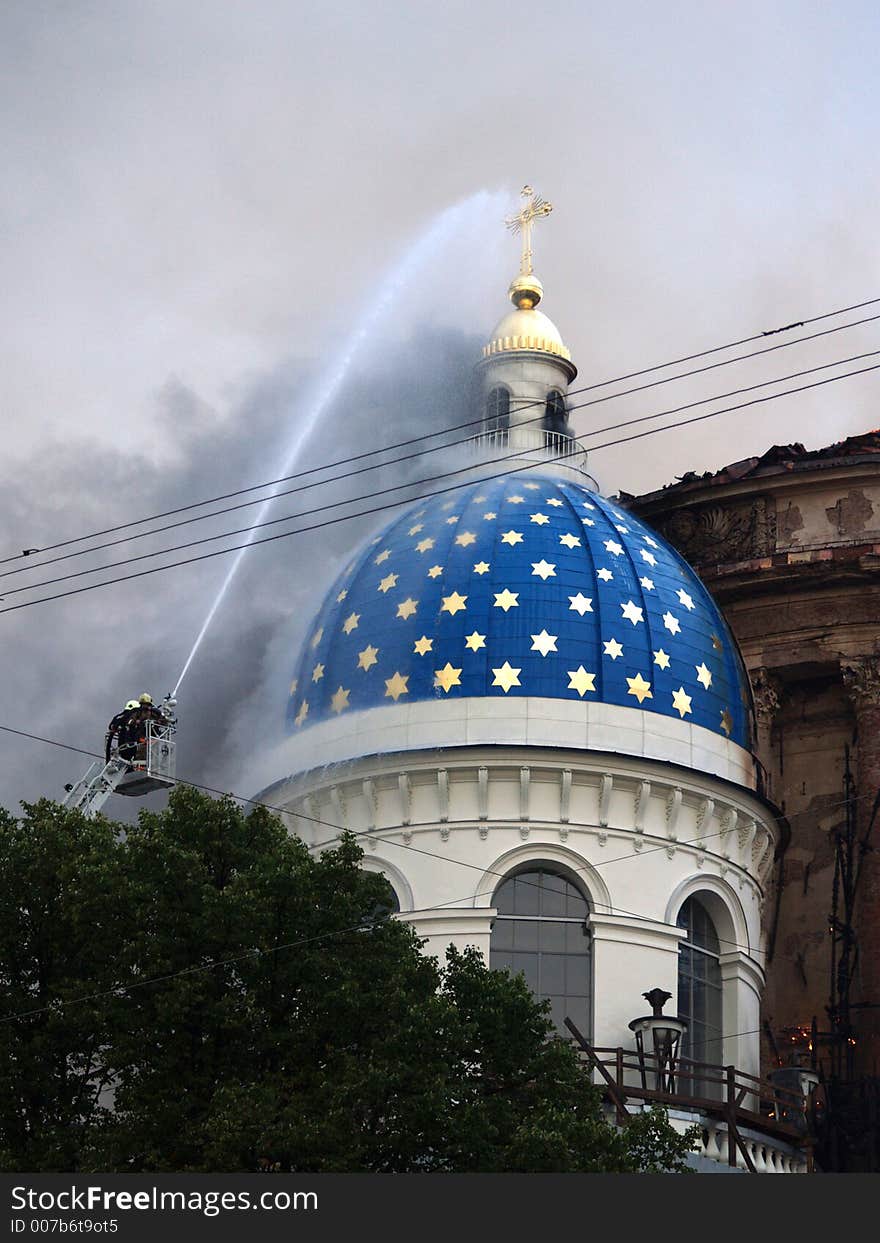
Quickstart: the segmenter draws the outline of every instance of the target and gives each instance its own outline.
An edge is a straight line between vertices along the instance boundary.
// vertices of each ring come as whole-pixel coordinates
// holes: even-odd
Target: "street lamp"
[[[662,1012],[664,1004],[673,994],[658,987],[642,994],[652,1007],[652,1014],[634,1019],[628,1025],[635,1035],[643,1088],[647,1089],[645,1058],[646,1046],[653,1051],[656,1061],[656,1086],[658,1091],[672,1094],[675,1090],[675,1069],[680,1047],[681,1038],[687,1029],[687,1023],[679,1017],[664,1016]]]

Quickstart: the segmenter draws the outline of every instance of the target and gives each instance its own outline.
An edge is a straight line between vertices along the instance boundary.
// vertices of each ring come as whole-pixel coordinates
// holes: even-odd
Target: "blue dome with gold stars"
[[[287,721],[293,733],[352,711],[437,699],[537,697],[609,704],[699,725],[748,749],[750,742],[750,700],[747,677],[736,645],[713,599],[682,557],[639,519],[574,481],[537,471],[479,481],[414,504],[358,553],[332,588],[308,632],[290,692]]]

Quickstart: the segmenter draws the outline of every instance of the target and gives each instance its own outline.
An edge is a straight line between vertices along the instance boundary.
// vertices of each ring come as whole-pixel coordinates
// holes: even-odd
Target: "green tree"
[[[21,819],[0,810],[0,1109],[0,1169],[66,1170],[75,1168],[106,1108],[110,1074],[105,1057],[118,1028],[120,1000],[109,991],[130,980],[117,954],[130,938],[131,926],[121,866],[121,853],[114,827],[101,819],[91,821],[47,801],[25,806]]]
[[[618,1171],[677,1168],[688,1145],[659,1117],[618,1132],[604,1120],[599,1092],[589,1084],[570,1045],[554,1037],[545,1006],[537,1004],[521,979],[489,971],[476,951],[450,952],[444,969],[423,954],[408,924],[385,917],[391,895],[385,879],[360,869],[361,851],[351,836],[317,856],[262,807],[247,815],[235,804],[179,787],[161,814],[143,813],[134,830],[83,819],[45,802],[0,822],[0,858],[15,884],[4,887],[0,950],[5,1013],[40,1012],[0,1023],[4,1064],[0,1159],[6,1169],[153,1171],[515,1171]]]

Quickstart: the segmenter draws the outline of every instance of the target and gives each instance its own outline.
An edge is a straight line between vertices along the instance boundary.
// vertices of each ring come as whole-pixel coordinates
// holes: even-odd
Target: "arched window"
[[[678,1013],[689,1025],[682,1041],[681,1055],[698,1062],[720,1065],[722,1061],[722,988],[719,938],[712,919],[703,903],[696,897],[689,897],[682,906],[677,921],[678,927],[685,929],[687,934],[679,949],[678,984]],[[712,1091],[696,1077],[692,1081],[682,1075],[681,1090],[702,1096],[716,1096],[720,1088]]]
[[[508,430],[510,421],[510,393],[508,389],[502,386],[496,386],[487,394],[486,411],[486,431],[491,433]]]
[[[497,911],[490,939],[490,967],[524,974],[527,984],[538,999],[550,999],[552,1020],[562,1035],[569,1036],[563,1020],[568,1016],[586,1036],[591,1028],[591,950],[588,924],[589,904],[581,890],[563,876],[547,868],[539,866],[518,873],[503,881],[494,895],[493,904]]]
[[[558,434],[567,434],[567,414],[564,397],[559,391],[554,389],[548,393],[545,404],[545,411],[542,424],[545,431]]]

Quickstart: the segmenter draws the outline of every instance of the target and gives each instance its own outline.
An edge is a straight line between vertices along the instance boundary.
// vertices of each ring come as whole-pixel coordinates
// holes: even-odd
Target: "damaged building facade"
[[[764,769],[765,792],[784,812],[791,828],[790,842],[778,862],[764,925],[768,927],[768,966],[764,1006],[763,1061],[768,1066],[795,1048],[814,1060],[837,1091],[840,1161],[847,1168],[869,1168],[877,1158],[877,1087],[880,1070],[880,831],[876,816],[880,783],[880,432],[872,431],[816,451],[789,444],[701,476],[689,473],[674,484],[640,497],[622,496],[628,508],[650,523],[694,566],[720,606],[739,643],[753,687],[758,755]]]

